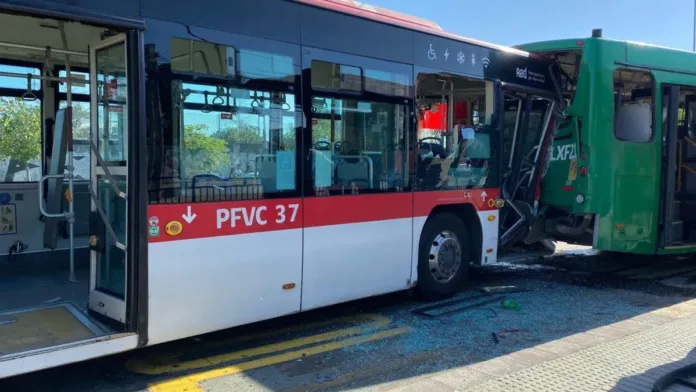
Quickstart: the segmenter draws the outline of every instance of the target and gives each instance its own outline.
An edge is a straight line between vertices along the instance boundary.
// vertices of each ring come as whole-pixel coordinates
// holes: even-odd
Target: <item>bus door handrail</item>
[[[44,203],[44,189],[43,185],[46,180],[51,179],[63,179],[66,177],[65,174],[57,174],[55,175],[46,175],[41,178],[38,183],[39,193],[39,208],[40,212],[44,217],[49,218],[68,218],[69,212],[51,213],[46,210]]]
[[[126,252],[127,250],[127,246],[119,241],[117,236],[107,217],[105,212],[99,203],[99,200],[91,184],[89,190],[90,196],[95,205],[97,210],[103,221],[111,237],[114,242],[116,247]]]
[[[125,252],[127,251],[127,246],[119,241],[117,236],[105,212],[100,204],[100,202],[94,189],[94,184],[90,182],[89,189],[90,196],[101,218],[115,246]],[[90,147],[92,151],[109,182],[111,183],[111,188],[115,194],[117,196],[127,201],[127,194],[121,191],[116,183],[114,178],[105,162],[99,153],[97,147],[94,142],[90,139]]]
[[[109,171],[108,166],[99,153],[97,147],[91,139],[90,142],[90,147],[94,154],[98,162],[99,166],[103,169],[104,173],[111,184],[113,190],[116,195],[122,199],[127,200],[127,194],[121,191],[117,184],[116,184],[115,180],[113,176]]]

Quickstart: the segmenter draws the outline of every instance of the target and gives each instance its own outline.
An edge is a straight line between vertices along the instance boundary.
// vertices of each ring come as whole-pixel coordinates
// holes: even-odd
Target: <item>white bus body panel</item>
[[[304,240],[305,246],[304,253],[302,311],[330,305],[406,289],[410,286],[411,264],[411,252],[412,218],[368,222],[315,227],[305,229]]]
[[[290,314],[300,310],[302,262],[302,229],[286,230],[157,243],[149,244],[149,325],[148,336],[149,344],[154,344]],[[294,282],[295,288],[284,291],[282,285]]]

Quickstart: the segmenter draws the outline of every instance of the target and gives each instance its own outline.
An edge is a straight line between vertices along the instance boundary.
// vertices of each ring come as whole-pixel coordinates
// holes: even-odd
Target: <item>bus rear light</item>
[[[584,46],[584,41],[582,40],[580,40],[576,42],[576,45],[579,46]]]
[[[588,171],[587,167],[583,166],[580,169],[580,175],[584,177],[585,176],[587,176]]]
[[[587,154],[584,152],[583,151],[580,155],[580,158],[584,160],[585,159],[587,159]]]

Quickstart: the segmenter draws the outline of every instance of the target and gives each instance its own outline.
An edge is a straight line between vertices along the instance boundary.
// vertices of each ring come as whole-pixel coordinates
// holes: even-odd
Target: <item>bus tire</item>
[[[471,248],[469,242],[468,230],[460,217],[452,213],[444,212],[433,216],[427,220],[420,237],[418,259],[418,283],[416,287],[416,291],[419,297],[426,300],[435,300],[445,298],[456,294],[466,280],[470,263]]]

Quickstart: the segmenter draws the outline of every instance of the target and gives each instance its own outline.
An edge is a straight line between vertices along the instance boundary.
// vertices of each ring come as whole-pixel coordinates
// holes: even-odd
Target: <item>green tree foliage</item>
[[[226,141],[221,138],[214,136],[210,136],[206,134],[208,127],[203,124],[192,124],[184,126],[183,157],[182,167],[185,177],[190,178],[198,174],[207,174],[226,175],[229,170],[231,160],[229,150]]]
[[[77,140],[89,140],[90,136],[90,130],[91,126],[90,122],[90,117],[89,104],[84,103],[80,102],[74,102],[73,105],[72,119],[73,127],[73,138]]]
[[[233,127],[224,128],[215,133],[214,137],[224,140],[231,149],[234,144],[264,144],[264,139],[263,134],[259,131],[257,126],[254,126],[244,122],[240,122],[239,124]]]
[[[29,103],[25,102],[20,98],[0,98],[0,158],[11,159],[26,165],[33,160],[39,159],[41,154],[41,111],[39,103]]]
[[[331,124],[330,120],[318,120],[317,123],[312,125],[312,143],[314,144],[320,140],[331,141]],[[294,127],[287,127],[283,133],[283,145],[285,150],[294,150],[295,146],[296,132]],[[335,128],[338,130],[338,123]]]
[[[326,140],[331,141],[331,120],[317,120],[317,123],[312,125],[312,138],[313,144],[320,140]],[[338,124],[334,127],[338,130]]]
[[[264,138],[263,132],[259,131],[258,126],[244,122],[241,122],[233,127],[227,127],[217,132],[212,136],[225,140],[229,148],[232,149],[234,145],[244,144],[251,145],[255,144],[265,146],[267,142]],[[312,139],[315,144],[319,139],[331,140],[331,126],[329,120],[319,120],[312,128]],[[281,150],[288,151],[296,150],[296,129],[289,124],[285,124],[282,135],[281,146]]]

